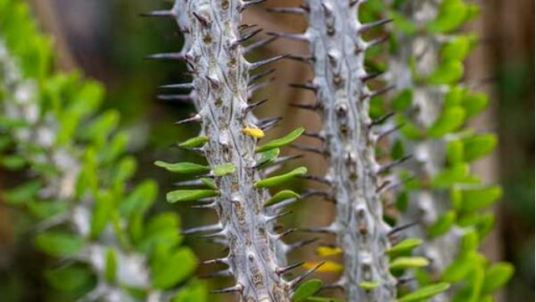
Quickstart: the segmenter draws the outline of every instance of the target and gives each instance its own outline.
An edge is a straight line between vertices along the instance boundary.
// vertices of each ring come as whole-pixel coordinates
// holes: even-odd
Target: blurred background
[[[141,161],[139,178],[153,177],[162,184],[161,196],[174,182],[169,173],[160,173],[151,163],[156,159],[174,160],[187,158],[193,155],[168,147],[173,143],[190,137],[197,129],[173,126],[173,122],[192,113],[194,108],[187,104],[158,101],[156,97],[160,92],[158,85],[183,82],[184,65],[177,63],[148,61],[143,59],[148,54],[179,51],[183,42],[172,20],[140,18],[139,14],[146,11],[170,8],[170,2],[135,0],[30,0],[34,13],[44,31],[53,36],[56,47],[58,68],[67,71],[80,69],[88,76],[104,83],[108,91],[106,106],[119,109],[123,115],[123,126],[132,130],[134,142],[130,149]],[[467,63],[467,81],[478,83],[477,89],[488,92],[493,98],[493,107],[474,124],[476,128],[496,131],[500,137],[500,147],[493,156],[476,164],[475,168],[488,182],[500,182],[506,192],[497,207],[499,222],[495,232],[489,239],[483,249],[492,259],[509,261],[516,266],[516,273],[504,294],[504,301],[534,301],[534,214],[535,210],[534,131],[534,41],[535,0],[480,0],[483,16],[470,27],[481,35],[482,43]],[[47,286],[41,277],[46,264],[28,260],[37,257],[30,243],[31,236],[24,215],[11,208],[0,206],[0,301],[45,301]],[[275,84],[261,93],[273,99],[265,113],[269,117],[280,116],[284,118],[277,130],[271,132],[269,136],[278,136],[301,124],[311,131],[319,128],[318,117],[293,110],[288,106],[288,102],[298,102],[313,95],[287,87],[289,83],[299,83],[311,78],[309,71],[298,62],[278,62]],[[245,22],[258,24],[267,31],[302,32],[306,24],[300,18],[271,15],[260,9],[248,12]],[[292,221],[284,221],[289,226],[325,225],[331,220],[331,208],[324,203],[312,200],[298,210]],[[278,53],[306,53],[307,45],[285,41],[279,41],[269,45],[259,56],[266,57]],[[180,208],[184,226],[199,225],[198,219],[214,220],[212,214],[201,217],[197,214],[192,215],[187,208]],[[321,174],[325,167],[322,161],[313,154],[304,158],[313,174]],[[215,246],[191,241],[201,259],[212,253]],[[270,6],[297,6],[301,1],[291,0],[271,0]],[[168,207],[161,197],[160,207]],[[16,300],[4,300],[8,295]],[[207,273],[201,268],[199,274]]]

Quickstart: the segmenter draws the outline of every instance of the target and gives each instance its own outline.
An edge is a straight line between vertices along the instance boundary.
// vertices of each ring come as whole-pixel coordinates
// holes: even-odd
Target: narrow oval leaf
[[[282,201],[287,200],[293,198],[299,199],[300,195],[290,190],[282,190],[276,194],[264,204],[266,205],[264,206],[268,206],[276,204]]]
[[[219,177],[234,173],[236,169],[234,165],[235,164],[229,163],[225,164],[223,164],[216,167],[215,167],[213,171],[214,175]]]
[[[202,174],[207,173],[210,171],[210,167],[188,162],[175,163],[175,164],[168,163],[161,161],[156,161],[154,165],[164,168],[169,171],[174,173],[187,174]]]
[[[275,148],[273,149],[259,153],[259,157],[257,160],[257,166],[259,167],[271,164],[272,163],[277,159],[280,153],[280,149],[279,148]]]
[[[297,176],[303,175],[307,173],[307,169],[304,167],[299,167],[285,174],[277,176],[272,177],[258,181],[254,184],[255,188],[263,188],[272,187],[289,181],[293,178]]]
[[[514,268],[511,264],[502,262],[504,263],[498,263],[489,268],[485,273],[484,282],[482,292],[486,294],[490,294],[497,290],[503,286],[509,281],[512,276],[514,272]]]
[[[203,184],[212,189],[217,190],[217,187],[213,180],[209,178],[200,178],[201,182],[203,182]]]
[[[489,154],[494,150],[497,145],[497,136],[490,134],[480,135],[468,138],[462,140],[464,145],[464,159],[467,163],[481,158]]]
[[[368,291],[373,289],[379,286],[381,284],[378,282],[361,282],[360,284],[359,282],[359,287],[361,287],[363,289]]]
[[[301,285],[298,288],[292,297],[292,302],[301,302],[305,301],[310,297],[314,295],[315,293],[319,291],[322,286],[323,282],[321,280],[317,279],[313,279],[305,282]]]
[[[192,148],[201,147],[207,143],[209,139],[208,136],[199,136],[187,140],[183,142],[178,144],[179,147],[184,148]]]
[[[501,188],[497,186],[491,186],[491,187],[475,189],[467,190],[463,190],[462,193],[461,210],[467,212],[478,211],[486,208],[494,204],[497,200],[501,198],[502,194]]]
[[[454,84],[462,78],[464,71],[464,67],[462,63],[458,61],[451,61],[443,64],[436,69],[428,79],[429,84],[434,85],[441,85]]]
[[[386,253],[390,255],[398,254],[409,251],[423,244],[423,240],[416,238],[410,238],[405,240],[404,240],[387,250]]]
[[[458,129],[464,123],[465,119],[465,111],[460,106],[456,106],[445,109],[445,110],[442,114],[428,130],[428,134],[433,137],[438,138],[443,136]]]
[[[443,215],[434,222],[428,229],[428,236],[432,238],[438,237],[443,235],[447,233],[455,222],[456,218],[456,212],[454,211],[449,211]]]
[[[61,257],[72,256],[80,252],[84,245],[84,239],[75,235],[61,232],[49,232],[40,234],[35,238],[35,245],[42,251],[49,255],[57,257]]]
[[[447,291],[450,287],[450,283],[440,283],[421,288],[416,291],[404,296],[397,301],[400,302],[409,302],[420,301],[428,299],[441,293]]]
[[[218,191],[214,190],[175,190],[167,193],[166,197],[168,202],[172,203],[184,201],[193,201],[205,198],[213,197],[218,195]]]
[[[255,152],[262,152],[270,150],[275,148],[279,148],[287,145],[291,143],[297,139],[304,131],[304,128],[301,127],[294,130],[287,135],[281,138],[272,140],[264,145],[257,148]]]
[[[396,270],[407,269],[424,267],[428,266],[430,262],[427,258],[421,257],[400,257],[395,259],[395,260],[391,262],[390,267],[391,270]]]

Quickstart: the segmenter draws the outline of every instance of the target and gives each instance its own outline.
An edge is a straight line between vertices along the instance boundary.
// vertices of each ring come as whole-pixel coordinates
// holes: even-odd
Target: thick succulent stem
[[[383,207],[378,190],[378,174],[380,168],[375,159],[375,149],[377,136],[371,131],[369,113],[370,92],[363,80],[367,75],[364,66],[365,52],[369,44],[362,39],[362,32],[368,27],[357,20],[359,7],[362,1],[341,0],[307,0],[307,12],[310,25],[304,37],[309,41],[313,57],[315,77],[312,84],[316,87],[318,103],[323,121],[323,128],[320,134],[325,138],[325,149],[330,167],[326,177],[330,182],[336,204],[336,219],[328,229],[337,236],[337,241],[344,255],[344,272],[339,284],[344,287],[347,301],[394,301],[396,296],[396,282],[389,270],[389,259],[386,253],[390,246],[388,235],[390,228],[383,220]],[[377,284],[373,289],[366,288],[365,284]]]
[[[203,150],[211,170],[216,171],[218,167],[227,166],[233,167],[226,174],[215,177],[214,181],[218,192],[214,200],[213,206],[219,217],[215,235],[223,238],[229,249],[228,255],[219,261],[227,264],[236,282],[235,286],[223,292],[234,291],[238,293],[241,301],[290,301],[291,284],[282,278],[280,263],[277,258],[276,235],[273,231],[273,219],[266,212],[264,205],[270,198],[268,191],[257,184],[262,176],[256,167],[257,163],[256,157],[257,139],[263,135],[248,107],[248,91],[249,73],[258,66],[246,61],[240,41],[241,11],[247,6],[247,2],[232,0],[204,0],[200,1],[177,1],[173,10],[179,25],[186,33],[186,45],[183,52],[194,75],[193,83],[198,111],[197,116],[202,128],[202,135],[208,138]]]
[[[397,37],[399,43],[397,52],[392,56],[390,66],[392,77],[391,81],[399,92],[411,88],[413,96],[411,108],[406,111],[406,115],[413,124],[424,131],[432,126],[441,115],[444,108],[443,104],[447,89],[440,86],[425,85],[415,82],[408,64],[415,57],[415,72],[424,77],[428,77],[436,70],[440,63],[439,55],[442,44],[438,40],[438,36],[408,36],[400,33]],[[401,225],[417,221],[420,223],[406,231],[409,236],[417,238],[427,238],[427,232],[431,225],[451,208],[450,198],[447,192],[443,192],[426,187],[409,193],[408,209],[400,215],[399,221]],[[402,136],[407,153],[414,155],[414,161],[407,167],[416,178],[421,180],[432,179],[445,169],[446,147],[447,139],[434,139],[430,138],[417,140],[406,139]],[[430,240],[419,249],[423,256],[431,260],[429,270],[437,276],[441,272],[454,260],[459,249],[459,241],[464,232],[460,229],[454,226],[444,235],[438,238]],[[439,1],[414,1],[404,4],[403,14],[418,24],[425,24],[437,18]],[[434,301],[447,301],[447,293],[435,296]]]

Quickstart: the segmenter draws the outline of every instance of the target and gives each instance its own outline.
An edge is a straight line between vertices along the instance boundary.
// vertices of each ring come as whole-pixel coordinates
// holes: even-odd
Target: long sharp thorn
[[[378,72],[380,73],[375,73],[369,74],[365,76],[361,77],[361,81],[365,82],[373,80],[383,75],[385,73],[383,72]]]
[[[217,224],[214,225],[204,226],[192,228],[190,229],[182,230],[182,235],[187,235],[200,233],[204,232],[215,231],[221,231],[221,225]]]
[[[334,201],[333,195],[328,192],[321,190],[307,190],[306,192],[302,194],[300,198],[303,199],[305,199],[314,196],[319,196],[329,201]]]
[[[165,60],[185,60],[188,58],[184,54],[179,52],[180,53],[162,53],[149,55],[144,58],[146,59]]]
[[[202,239],[207,239],[220,238],[225,236],[221,231],[219,232],[214,233],[210,234],[197,236],[195,237]]]
[[[252,95],[254,93],[266,87],[275,81],[275,77],[273,77],[263,82],[257,83],[255,83],[248,87],[248,93]]]
[[[158,11],[152,11],[140,14],[141,17],[173,17],[176,15],[170,10],[160,10]]]
[[[377,21],[362,25],[363,26],[359,28],[359,32],[361,33],[367,31],[376,27],[378,27],[393,21],[393,19],[384,19]]]
[[[215,258],[217,259],[206,260],[201,263],[205,265],[216,264],[228,264],[229,262],[227,258]]]
[[[267,59],[253,63],[250,65],[249,70],[255,70],[269,64],[280,60],[288,56],[286,55],[280,55]]]
[[[318,90],[318,88],[316,85],[309,83],[302,84],[296,83],[290,83],[289,86],[294,88],[303,89],[309,90],[315,92],[315,94]]]
[[[251,44],[246,47],[243,48],[243,52],[244,54],[248,54],[253,51],[257,49],[267,45],[275,41],[279,37],[273,37],[273,36],[268,38],[260,40]]]
[[[302,154],[298,154],[296,155],[286,156],[280,157],[274,161],[272,165],[275,165],[284,163],[300,158],[304,156]]]
[[[289,229],[281,233],[277,234],[277,238],[280,239],[281,239],[289,235],[298,230],[297,228],[293,228]]]
[[[257,102],[249,105],[248,106],[246,109],[246,111],[251,111],[261,106],[267,102],[268,100],[269,99],[264,99],[262,100]]]
[[[195,18],[199,21],[202,26],[206,28],[210,26],[210,24],[209,20],[204,17],[200,15],[195,12],[193,14]]]
[[[378,171],[377,174],[381,174],[386,172],[399,165],[403,163],[409,159],[412,158],[412,155],[407,155],[393,162],[381,167]]]
[[[175,124],[178,125],[187,123],[196,122],[200,122],[201,120],[201,116],[197,114],[193,116],[176,122]]]
[[[183,181],[174,183],[173,186],[179,187],[190,186],[194,186],[203,185],[203,182],[200,180],[189,180],[187,181]]]
[[[280,38],[284,38],[293,40],[297,41],[301,41],[308,42],[308,39],[302,34],[296,34],[282,33],[270,32],[265,33],[270,36],[272,36]]]
[[[240,38],[232,43],[231,47],[234,48],[235,48],[242,43],[252,38],[258,34],[262,31],[262,29],[258,29],[244,35]]]
[[[209,203],[208,203],[200,205],[194,205],[189,208],[193,209],[214,209],[216,205],[212,202],[211,202]]]
[[[188,102],[192,101],[192,97],[189,95],[179,95],[175,94],[173,95],[157,95],[157,99],[159,100],[168,101],[175,101]]]
[[[305,262],[306,261],[302,261],[295,264],[280,268],[278,268],[276,272],[280,275],[286,274],[288,272],[294,269],[302,266]]]
[[[243,288],[240,284],[238,284],[236,285],[231,287],[225,288],[218,290],[213,290],[209,292],[212,294],[220,294],[238,292],[242,292]]]
[[[323,261],[317,265],[300,276],[290,282],[291,283],[291,287],[293,288],[300,284],[300,283],[312,274],[317,270],[323,265],[327,262]]]
[[[162,85],[157,88],[170,89],[191,89],[194,87],[192,83],[182,83],[180,84],[174,84]]]
[[[277,70],[274,68],[272,68],[251,76],[249,80],[249,84],[250,84],[258,80],[275,72]]]
[[[314,63],[314,57],[310,56],[296,55],[289,55],[287,58],[292,60],[307,64],[309,64],[309,65]]]
[[[276,117],[278,118],[274,118],[262,120],[258,122],[257,126],[263,130],[264,131],[270,130],[271,129],[277,125],[282,119],[282,117]]]
[[[232,272],[228,269],[224,269],[224,270],[217,271],[215,272],[200,276],[201,279],[217,278],[222,277],[228,277],[232,276]]]
[[[299,144],[291,144],[290,147],[294,148],[301,151],[316,153],[316,154],[323,155],[325,154],[325,151],[322,149],[315,147],[306,146]]]
[[[311,238],[313,239],[309,239],[293,243],[293,244],[288,245],[288,252],[291,252],[300,248],[318,241],[318,238]]]
[[[362,99],[362,100],[366,99],[370,99],[381,95],[388,92],[396,87],[394,85],[390,85],[385,87],[384,87],[376,91],[374,91],[369,94],[364,95]]]
[[[331,185],[331,181],[330,181],[325,178],[317,176],[311,175],[302,175],[301,178],[317,182],[329,185]]]
[[[333,230],[328,226],[326,227],[308,228],[304,228],[300,229],[300,231],[310,233],[328,234],[334,233],[333,232]]]
[[[397,281],[397,286],[402,286],[408,283],[412,282],[416,280],[415,277],[407,276],[405,277],[400,277]]]
[[[255,5],[263,3],[269,0],[251,0],[249,1],[244,3],[240,10],[243,11]]]
[[[392,117],[397,113],[395,112],[390,112],[381,117],[372,121],[369,126],[369,128],[379,125],[383,123]]]
[[[315,111],[319,109],[319,104],[306,104],[294,103],[290,103],[289,106],[292,107],[300,109]]]
[[[305,14],[306,12],[303,8],[297,7],[273,7],[271,8],[267,8],[266,11],[273,13],[296,14]]]
[[[395,234],[407,229],[414,226],[418,224],[418,222],[417,221],[396,227],[389,231],[387,235],[390,236],[395,235]]]
[[[365,49],[368,49],[383,43],[387,41],[389,38],[389,36],[387,35],[381,37],[370,41],[366,43],[366,45]]]
[[[319,133],[315,132],[310,132],[306,131],[302,134],[305,136],[317,139],[323,141],[325,141],[325,137],[323,136]]]

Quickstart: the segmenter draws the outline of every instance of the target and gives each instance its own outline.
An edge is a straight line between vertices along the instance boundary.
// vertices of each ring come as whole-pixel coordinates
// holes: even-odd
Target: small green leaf
[[[262,152],[270,150],[275,148],[279,148],[287,145],[291,143],[295,140],[304,132],[304,128],[301,128],[301,127],[294,130],[287,135],[281,138],[272,140],[264,145],[259,147],[257,147],[256,152]]]
[[[156,161],[154,165],[164,168],[169,171],[174,173],[187,174],[204,174],[210,172],[210,167],[197,164],[194,163],[184,162],[172,164],[161,161]]]
[[[440,65],[428,78],[428,83],[432,85],[439,85],[454,84],[462,78],[464,71],[464,67],[462,63],[458,61],[449,61]]]
[[[410,251],[419,246],[423,243],[423,240],[415,238],[410,238],[404,240],[392,247],[388,250],[386,252],[387,254],[392,255],[399,254],[405,252]]]
[[[393,260],[390,265],[390,269],[393,270],[398,270],[416,268],[424,267],[428,266],[430,262],[427,258],[421,257],[400,257]]]
[[[448,188],[452,186],[457,183],[463,182],[464,178],[468,176],[470,170],[468,165],[462,164],[458,164],[447,169],[439,173],[432,178],[431,183],[431,187],[435,189],[441,189]]]
[[[200,199],[218,196],[218,191],[214,190],[175,190],[167,193],[166,197],[168,202],[172,203],[184,201],[195,201]]]
[[[475,268],[475,265],[478,265],[478,255],[475,253],[469,253],[458,256],[442,273],[441,281],[448,282],[459,282],[465,279],[468,274]]]
[[[440,283],[438,284],[430,285],[419,289],[414,292],[410,293],[399,299],[397,302],[408,302],[423,301],[448,290],[450,288],[450,284],[446,283]]]
[[[444,61],[453,61],[451,60],[459,61],[463,61],[467,56],[469,52],[471,47],[471,43],[468,37],[463,36],[459,36],[445,44],[441,50],[441,56]]]
[[[462,201],[459,209],[465,212],[469,212],[481,210],[486,208],[494,204],[497,200],[501,198],[502,194],[501,188],[497,186],[488,187],[476,189],[471,189],[463,190],[461,194]]]
[[[33,180],[25,183],[15,188],[10,190],[3,194],[3,197],[7,203],[12,204],[21,204],[29,202],[33,199],[42,187],[41,183],[37,180]]]
[[[179,147],[184,148],[192,148],[201,147],[206,144],[209,140],[208,136],[199,136],[187,140],[183,142],[178,144]]]
[[[450,32],[458,28],[463,25],[466,20],[467,11],[467,7],[465,3],[461,0],[445,0],[440,5],[438,15],[431,23],[427,24],[427,30],[432,34],[445,33]]]
[[[153,287],[160,289],[168,289],[185,280],[194,272],[197,266],[197,261],[195,256],[192,251],[186,248],[181,248],[172,254],[160,257],[151,264],[151,268],[153,280]]]
[[[71,292],[76,292],[82,290],[92,283],[92,276],[86,267],[76,266],[62,267],[58,269],[52,270],[47,271],[45,275],[46,278],[54,288],[64,291]]]
[[[208,292],[206,282],[198,280],[190,281],[186,286],[182,286],[180,291],[178,293],[170,302],[208,302]]]
[[[9,170],[16,171],[21,169],[25,167],[27,163],[25,159],[23,157],[16,155],[10,155],[8,156],[3,156],[0,160],[0,165],[4,167]]]
[[[298,288],[292,297],[292,302],[302,302],[306,301],[309,297],[313,296],[316,292],[318,292],[322,286],[323,282],[321,280],[317,279],[313,279],[306,282],[305,282],[301,285]]]
[[[254,185],[255,188],[263,188],[272,187],[289,181],[294,177],[303,175],[307,173],[307,169],[304,167],[299,167],[285,174],[272,177],[257,181]]]
[[[35,239],[35,244],[37,248],[49,255],[57,257],[73,256],[80,252],[84,245],[84,239],[81,237],[66,233],[60,232],[48,232],[37,235]]]
[[[480,113],[485,109],[486,109],[489,103],[489,99],[487,95],[483,93],[473,93],[469,94],[463,98],[461,104],[464,108],[466,112],[468,118],[472,118],[476,116]]]
[[[234,173],[236,169],[234,164],[230,163],[226,163],[215,167],[213,171],[214,175],[219,177]]]
[[[217,187],[213,180],[208,178],[202,178],[200,179],[202,183],[211,189],[216,190],[217,190]]]
[[[257,166],[259,167],[271,164],[272,163],[277,159],[280,153],[280,149],[279,148],[275,148],[273,149],[259,153],[259,157],[257,161]]]
[[[108,283],[114,283],[116,279],[117,275],[117,256],[115,252],[112,248],[109,248],[106,253],[105,266],[105,278]]]
[[[359,287],[367,291],[369,291],[379,286],[381,284],[378,282],[368,282],[364,281],[364,282],[359,283]]]
[[[488,269],[485,273],[484,282],[482,292],[486,294],[490,294],[494,292],[505,285],[511,278],[514,272],[514,267],[508,263],[502,262],[494,265]]]
[[[440,217],[429,227],[427,232],[429,237],[434,238],[441,236],[445,234],[449,231],[456,220],[456,212],[454,211],[448,211]]]
[[[411,35],[415,34],[418,30],[418,25],[412,20],[399,13],[392,11],[389,14],[391,19],[393,19],[393,23],[395,28],[397,32],[403,33],[407,35]]]
[[[433,137],[438,138],[456,130],[461,126],[462,126],[465,120],[465,111],[459,105],[458,106],[446,108],[442,114],[428,130],[428,134]]]
[[[464,159],[467,163],[481,158],[489,154],[494,150],[497,145],[497,136],[490,134],[483,135],[479,135],[463,139],[462,141],[464,145]]]
[[[401,111],[405,110],[411,106],[413,99],[413,91],[410,89],[406,89],[402,91],[392,100],[392,105],[393,109],[397,111]]]
[[[457,164],[463,162],[464,162],[464,143],[460,140],[453,140],[448,142],[447,147],[447,156],[449,163],[453,164]]]
[[[28,208],[31,213],[40,219],[48,219],[61,214],[66,213],[69,209],[69,204],[64,202],[58,201],[44,201],[41,200],[37,201],[31,201],[27,203]]]
[[[300,195],[290,190],[282,190],[276,194],[269,200],[264,204],[264,206],[268,206],[273,205],[285,200],[293,198],[299,199]]]
[[[468,253],[475,252],[478,250],[479,244],[480,242],[479,237],[477,232],[473,230],[471,230],[464,234],[461,240],[460,252],[463,253]]]

